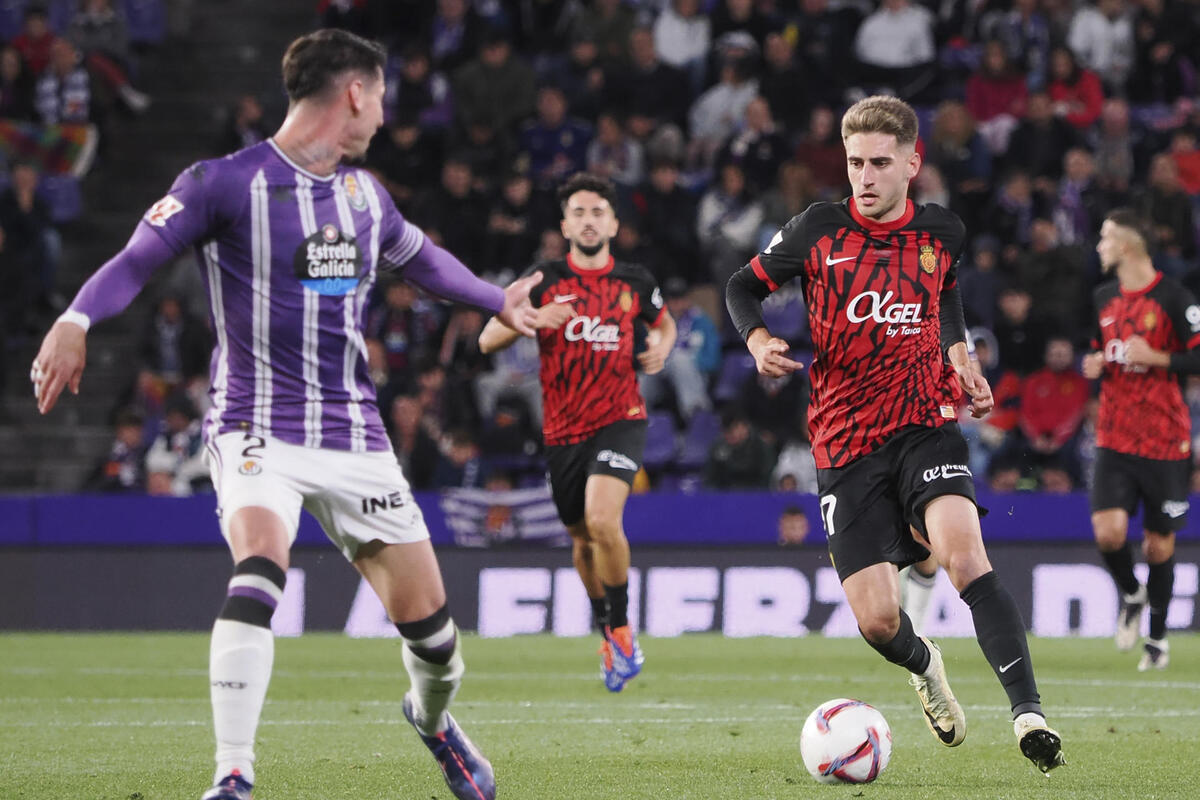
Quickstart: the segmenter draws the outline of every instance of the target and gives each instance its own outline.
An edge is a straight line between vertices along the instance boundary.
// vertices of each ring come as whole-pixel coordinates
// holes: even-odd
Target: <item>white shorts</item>
[[[352,561],[362,544],[375,540],[388,544],[414,542],[430,538],[423,516],[392,452],[354,452],[304,447],[248,433],[232,432],[217,436],[207,447],[208,461],[217,496],[222,535],[229,540],[229,522],[238,510],[248,507],[263,507],[281,517],[289,534],[289,545],[296,541],[301,507],[314,516],[332,542]]]

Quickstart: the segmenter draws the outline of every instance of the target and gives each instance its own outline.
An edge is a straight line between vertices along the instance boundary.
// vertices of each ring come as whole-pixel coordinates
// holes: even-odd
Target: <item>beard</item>
[[[596,244],[592,245],[586,245],[579,241],[573,242],[575,248],[585,255],[591,257],[599,253],[608,243],[608,239],[603,238],[598,240]]]

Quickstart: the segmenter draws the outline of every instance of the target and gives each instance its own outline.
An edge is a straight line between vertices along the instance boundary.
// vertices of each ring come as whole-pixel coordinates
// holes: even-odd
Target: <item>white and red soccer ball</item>
[[[892,736],[887,722],[879,711],[866,703],[846,698],[837,698],[821,704],[808,717],[801,732],[800,745],[802,760],[809,773],[818,781],[824,783],[867,783],[876,779],[889,763],[892,749]]]

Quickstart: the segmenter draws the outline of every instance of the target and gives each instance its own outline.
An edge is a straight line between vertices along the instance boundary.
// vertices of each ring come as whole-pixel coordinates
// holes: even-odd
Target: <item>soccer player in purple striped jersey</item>
[[[287,117],[274,138],[221,159],[200,162],[181,174],[169,192],[146,213],[126,247],[91,277],[47,335],[30,371],[39,410],[48,414],[64,388],[79,392],[88,326],[123,310],[158,268],[193,247],[202,265],[216,342],[211,364],[211,406],[204,429],[223,533],[236,562],[225,603],[213,628],[209,666],[217,761],[214,783],[202,800],[248,800],[254,781],[254,738],[274,661],[271,617],[282,595],[302,505],[318,519],[327,534],[376,591],[404,641],[402,656],[411,681],[403,712],[436,758],[455,797],[488,800],[496,795],[492,768],[447,712],[465,668],[428,530],[387,440],[368,373],[362,329],[368,295],[380,270],[392,272],[435,295],[488,310],[528,336],[534,335],[529,289],[543,279],[539,272],[502,289],[480,280],[400,215],[381,186],[367,171],[342,163],[362,156],[383,118],[385,48],[340,30],[323,30],[295,39],[283,57],[283,77],[290,103]]]

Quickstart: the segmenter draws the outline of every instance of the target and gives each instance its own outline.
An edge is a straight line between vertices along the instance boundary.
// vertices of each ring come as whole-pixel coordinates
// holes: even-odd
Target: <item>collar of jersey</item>
[[[325,182],[333,181],[337,176],[337,171],[328,176],[322,176],[312,172],[298,165],[288,157],[284,151],[278,146],[273,137],[266,140],[278,157],[295,170],[316,181]]]
[[[1128,290],[1122,287],[1118,283],[1118,287],[1121,295],[1125,297],[1138,297],[1146,294],[1154,288],[1162,280],[1163,274],[1161,271],[1157,271],[1155,276],[1150,283],[1140,289],[1134,290]]]
[[[611,272],[614,267],[615,262],[614,257],[610,255],[606,266],[596,269],[589,269],[578,267],[573,260],[572,256],[569,252],[566,256],[566,262],[568,266],[573,272],[582,277],[597,277],[605,275]]]
[[[898,219],[882,223],[863,216],[858,212],[854,198],[850,197],[848,201],[848,208],[853,219],[862,227],[872,231],[891,231],[899,229],[908,224],[913,218],[915,211],[914,205],[911,199],[907,199],[904,213]]]

